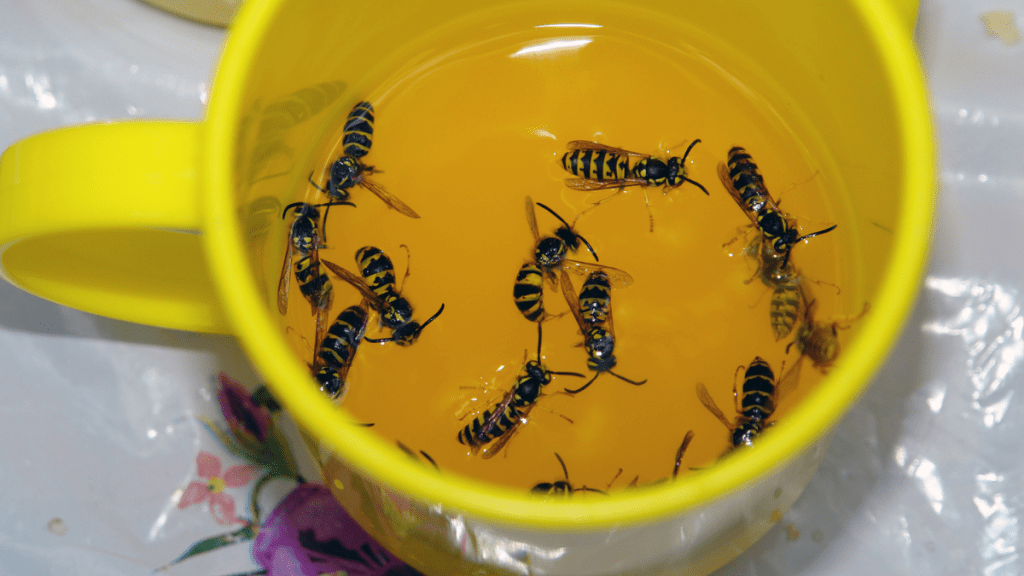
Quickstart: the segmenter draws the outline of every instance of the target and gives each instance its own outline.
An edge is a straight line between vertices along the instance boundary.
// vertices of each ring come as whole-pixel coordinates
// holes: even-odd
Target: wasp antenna
[[[637,382],[624,377],[609,370],[608,372],[619,379],[629,383],[637,386],[645,384],[647,381],[647,379]]]
[[[322,193],[330,195],[329,194],[329,192],[323,188],[322,188],[312,180],[312,175],[313,173],[312,170],[308,176],[308,179],[309,183]]]
[[[286,216],[287,212],[291,209],[301,205],[306,204],[303,202],[295,202],[290,204],[285,207],[282,213],[282,218],[283,220]]]
[[[682,158],[682,161],[685,161],[692,149],[696,144],[701,143],[701,139],[695,139],[687,148]]]
[[[549,371],[550,374],[559,375],[563,375],[581,377],[585,377],[585,375],[579,373],[573,372],[565,372]]]
[[[838,227],[834,225],[830,227],[798,238],[792,243],[794,243],[820,235],[831,231]]]
[[[392,338],[373,339],[368,337],[364,337],[364,340],[368,342],[375,343],[385,343],[395,341],[395,338],[391,337]]]
[[[586,239],[580,235],[575,235],[581,240],[582,240],[594,257],[595,261],[599,262],[599,259],[594,250]]]
[[[348,201],[334,201],[326,203],[313,205],[316,207],[332,206],[341,205],[345,205],[355,207],[357,206],[353,203]]]
[[[443,302],[438,311],[419,327],[420,328],[416,331],[418,335],[428,324],[430,324],[434,320],[443,312],[444,308]]]
[[[542,332],[542,323],[538,322],[538,334],[537,357],[537,362],[539,363],[541,359],[541,354]]]
[[[786,249],[782,264],[781,265],[780,270],[785,270],[788,265],[788,263],[791,253],[792,246],[790,246]]]
[[[560,216],[554,211],[550,208],[544,204],[536,201],[536,205],[540,206],[546,210],[554,216],[567,227],[570,228],[572,227]]]
[[[593,378],[580,388],[575,390],[564,389],[566,393],[572,394],[576,394],[581,392],[590,386],[597,378],[602,373],[598,372]]]
[[[556,452],[555,455],[561,465],[566,481],[570,480],[569,479],[567,468],[563,460],[560,455]]]
[[[694,180],[691,179],[686,177],[683,177],[684,180],[693,184],[699,188],[707,195],[709,195],[709,193],[707,189],[702,185]]]

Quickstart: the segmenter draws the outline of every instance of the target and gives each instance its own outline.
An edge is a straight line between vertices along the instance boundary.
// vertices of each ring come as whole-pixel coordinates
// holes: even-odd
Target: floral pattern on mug
[[[206,482],[194,481],[188,484],[178,504],[178,508],[183,509],[205,502],[209,502],[210,511],[216,521],[221,525],[244,524],[247,522],[235,516],[236,505],[233,498],[224,492],[224,488],[237,488],[245,485],[259,474],[259,467],[244,465],[234,466],[221,473],[222,465],[219,457],[201,450],[196,457],[197,476],[202,479]]]
[[[382,576],[388,574],[419,574],[395,558],[352,520],[326,487],[320,484],[304,483],[295,488],[266,518],[253,547],[253,556],[267,571],[268,576],[315,576],[342,571],[350,576]]]
[[[252,559],[261,569],[236,572],[231,576],[423,576],[415,570],[395,558],[365,532],[345,511],[324,485],[308,482],[300,475],[292,449],[277,424],[280,408],[265,387],[259,387],[251,395],[242,384],[221,372],[217,377],[217,401],[226,426],[206,416],[197,417],[227,453],[250,463],[223,470],[221,458],[201,449],[196,458],[197,481],[190,482],[176,504],[180,510],[208,501],[211,514],[219,524],[232,526],[230,531],[205,537],[195,541],[176,558],[154,572],[163,572],[187,560],[247,542],[252,544]],[[223,491],[227,488],[240,488],[258,477],[249,490],[250,518],[237,516],[235,499]],[[297,484],[265,515],[260,498],[274,500],[272,494],[282,487],[282,482]],[[408,507],[397,502],[397,511],[406,511]]]

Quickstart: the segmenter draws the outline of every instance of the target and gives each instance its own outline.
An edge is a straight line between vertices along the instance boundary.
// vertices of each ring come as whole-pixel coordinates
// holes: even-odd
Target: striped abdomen
[[[506,405],[498,407],[502,409],[500,413],[495,413],[494,409],[486,411],[481,414],[459,432],[458,437],[459,442],[468,446],[481,446],[501,436],[514,425],[521,412],[519,407],[510,402]]]
[[[390,258],[379,249],[368,245],[358,250],[355,257],[360,273],[373,292],[386,301],[396,298],[394,269]]]
[[[320,348],[318,355],[328,366],[339,368],[346,366],[351,362],[355,354],[366,327],[368,315],[365,309],[360,306],[351,306],[341,312],[326,334]]]
[[[516,277],[513,293],[516,306],[526,319],[533,322],[541,321],[544,317],[543,296],[543,286],[544,278],[541,269],[535,265],[528,263],[522,266]]]
[[[605,150],[579,149],[564,153],[562,163],[564,169],[579,177],[601,181],[610,180],[621,180],[631,177],[632,171],[628,156],[619,154]]]
[[[755,357],[745,372],[742,390],[741,412],[743,416],[753,422],[762,422],[771,416],[775,407],[775,376],[768,363],[759,357]]]
[[[798,318],[801,299],[799,279],[797,278],[790,282],[777,284],[772,295],[770,305],[770,322],[777,341],[784,338],[792,332]]]
[[[581,289],[579,297],[581,317],[588,325],[601,325],[607,321],[610,310],[611,298],[611,286],[607,275],[601,271],[591,272]]]
[[[308,255],[295,263],[295,274],[301,293],[316,308],[321,308],[332,297],[333,286],[328,277],[319,264],[319,260],[314,260]]]
[[[770,197],[763,179],[751,157],[742,147],[735,147],[729,150],[728,160],[729,176],[735,189],[739,194],[741,199],[745,204],[748,211],[755,213],[760,211]]]
[[[372,144],[374,115],[372,106],[369,102],[363,101],[356,104],[348,116],[345,124],[342,143],[344,154],[356,158],[360,158],[368,153]]]

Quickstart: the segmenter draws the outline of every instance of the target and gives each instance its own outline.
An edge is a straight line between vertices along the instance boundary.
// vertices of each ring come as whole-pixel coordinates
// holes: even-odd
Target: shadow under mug
[[[554,21],[576,19],[598,5],[591,2],[448,2],[442,6],[406,1],[387,3],[340,3],[323,0],[247,0],[231,29],[213,88],[207,118],[199,122],[129,121],[67,128],[27,138],[8,149],[0,160],[0,275],[26,291],[85,311],[156,326],[236,335],[281,402],[322,446],[325,475],[337,498],[369,533],[417,569],[434,574],[705,574],[726,563],[764,534],[794,502],[820,465],[834,424],[861,393],[897,338],[917,294],[926,259],[934,201],[934,151],[924,81],[910,35],[917,2],[787,0],[781,3],[633,1],[628,9],[678,19],[726,42],[755,63],[817,130],[848,193],[855,237],[867,256],[860,276],[873,308],[837,366],[791,415],[756,447],[673,483],[604,498],[550,503],[464,478],[432,474],[372,432],[353,426],[347,413],[334,407],[314,386],[292,385],[309,379],[308,369],[288,347],[274,303],[286,232],[280,208],[296,199],[310,167],[288,162],[317,140],[324,119],[342,116],[361,95],[349,88],[376,63],[397,55],[402,41],[442,28],[453,19],[482,10],[541,9]],[[279,168],[294,187],[281,186],[256,177]]]

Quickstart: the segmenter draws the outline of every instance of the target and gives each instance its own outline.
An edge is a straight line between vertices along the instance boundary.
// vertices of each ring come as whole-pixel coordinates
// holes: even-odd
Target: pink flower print
[[[193,481],[187,486],[178,504],[178,508],[182,509],[208,501],[211,513],[216,521],[221,525],[245,524],[247,522],[236,517],[234,499],[222,491],[226,488],[241,487],[257,476],[260,471],[259,467],[243,465],[231,467],[221,474],[222,466],[219,458],[212,454],[200,450],[196,458],[197,476],[207,482]]]

